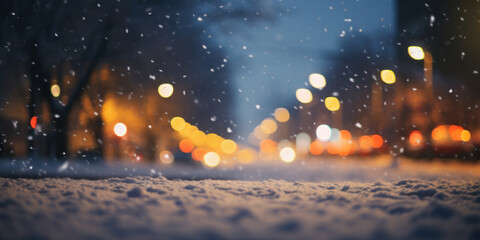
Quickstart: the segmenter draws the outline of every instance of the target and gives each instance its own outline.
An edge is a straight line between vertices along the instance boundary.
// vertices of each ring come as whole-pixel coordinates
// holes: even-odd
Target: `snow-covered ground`
[[[151,176],[115,177],[93,180],[62,178],[27,179],[23,178],[0,178],[0,239],[480,239],[480,183],[476,165],[454,165],[430,163],[423,170],[416,165],[409,167],[401,164],[394,168],[362,162],[359,166],[352,162],[345,165],[329,165],[319,164],[317,168],[304,167],[305,177],[301,176],[301,164],[290,166],[293,172],[284,179],[255,180],[169,180],[158,174]],[[329,172],[330,181],[312,178],[309,174],[318,169],[320,174]],[[351,164],[356,167],[358,172],[352,178],[352,171],[346,170]],[[274,173],[265,167],[260,172],[268,177]],[[280,173],[288,172],[286,168],[276,171]],[[292,179],[295,173],[300,181]],[[446,175],[446,168],[451,172]]]

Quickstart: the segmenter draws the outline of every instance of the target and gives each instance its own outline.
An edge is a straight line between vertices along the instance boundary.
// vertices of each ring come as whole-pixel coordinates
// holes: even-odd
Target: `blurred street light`
[[[174,89],[172,85],[168,83],[163,83],[165,84],[161,84],[158,88],[158,92],[161,97],[165,98],[169,98],[173,93]]]
[[[127,128],[125,124],[120,122],[116,124],[115,123],[114,129],[114,133],[119,137],[123,137],[127,132]]]
[[[381,71],[381,78],[383,82],[387,84],[391,84],[395,83],[396,80],[395,73],[391,70],[386,69]]]
[[[293,162],[296,156],[295,150],[293,148],[289,147],[284,147],[286,148],[281,149],[279,155],[280,155],[280,159],[284,162],[288,163]]]
[[[331,133],[332,135],[331,129],[328,125],[324,124],[317,126],[316,133],[317,139],[319,139],[321,141],[328,141],[331,137]]]
[[[51,93],[53,97],[59,97],[60,95],[60,88],[58,84],[53,84],[51,87]]]
[[[290,115],[288,110],[284,108],[277,108],[274,112],[274,116],[277,121],[280,122],[286,122],[290,119]]]
[[[33,116],[30,120],[30,124],[31,128],[35,129],[37,125],[38,116],[37,118],[37,116]]]
[[[169,164],[173,163],[174,159],[173,153],[167,150],[163,150],[165,151],[160,152],[159,157],[160,157],[160,161],[165,164]]]
[[[339,100],[335,97],[327,97],[325,100],[325,105],[328,110],[332,112],[338,111],[340,108],[340,104]]]
[[[418,46],[409,46],[408,48],[408,52],[410,56],[411,57],[416,60],[423,60],[425,56],[424,52],[422,48]]]
[[[411,57],[415,60],[423,60],[424,64],[424,76],[426,84],[427,94],[432,94],[432,98],[433,96],[433,65],[432,67],[433,62],[433,58],[430,52],[426,51],[422,48],[417,46],[409,46],[408,48],[408,52],[410,56]]]
[[[203,158],[204,161],[203,161],[205,165],[211,168],[213,168],[217,166],[220,162],[220,158],[218,154],[215,152],[209,152],[205,154]]]
[[[176,131],[180,131],[184,129],[186,125],[186,124],[185,120],[181,117],[173,117],[170,122],[172,129],[174,129]]]
[[[237,149],[237,145],[233,140],[227,139],[223,141],[222,141],[220,145],[220,147],[223,152],[227,154],[231,154],[235,152]]]
[[[316,73],[314,73],[309,75],[309,82],[312,87],[322,90],[326,85],[326,81],[324,76],[323,75]]]
[[[264,120],[263,120],[260,126],[261,130],[265,133],[269,135],[274,133],[277,129],[277,123],[272,118],[268,118]]]
[[[313,96],[310,90],[303,88],[299,88],[301,89],[297,89],[296,93],[296,97],[299,102],[304,103],[310,103],[312,101],[313,97]]]

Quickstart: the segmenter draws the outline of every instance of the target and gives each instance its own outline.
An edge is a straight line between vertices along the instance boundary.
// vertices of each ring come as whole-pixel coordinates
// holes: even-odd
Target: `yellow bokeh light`
[[[243,164],[247,164],[253,161],[256,157],[256,151],[253,149],[249,148],[245,148],[237,152],[237,159],[239,163]]]
[[[58,84],[54,84],[53,86],[52,84],[50,91],[51,89],[51,93],[53,97],[59,97],[61,92],[60,88]]]
[[[165,84],[161,84],[158,88],[158,92],[161,97],[165,98],[169,98],[173,93],[174,89],[172,85],[168,83],[163,83]]]
[[[326,86],[326,81],[324,76],[320,74],[316,73],[314,73],[309,75],[309,81],[312,87],[316,88],[321,90],[322,89]]]
[[[205,165],[212,168],[217,166],[220,162],[220,158],[218,154],[215,152],[209,152],[205,154],[203,158],[204,161],[203,161]]]
[[[198,130],[194,132],[193,133],[191,137],[192,142],[193,141],[196,146],[199,146],[205,143],[206,139],[206,134],[202,131]]]
[[[284,108],[277,108],[274,112],[274,116],[277,121],[280,122],[286,122],[290,119],[290,115],[288,110]]]
[[[114,131],[115,135],[117,135],[119,137],[123,137],[127,132],[127,128],[125,124],[120,122],[118,123],[116,123],[114,127]]]
[[[173,153],[167,150],[163,150],[165,151],[160,152],[159,158],[160,156],[160,161],[165,164],[169,164],[173,163],[174,159],[174,157]]]
[[[325,105],[328,110],[333,111],[331,112],[338,111],[340,108],[340,104],[339,100],[335,97],[327,97],[325,100]]]
[[[411,58],[412,58],[416,60],[423,60],[425,56],[424,52],[422,48],[418,46],[409,46],[408,48],[408,52]]]
[[[185,123],[184,128],[179,131],[181,135],[182,136],[186,138],[189,138],[194,132],[198,130],[198,127],[197,127],[193,125],[188,124],[190,123]]]
[[[176,131],[180,131],[184,129],[186,125],[186,124],[185,120],[181,117],[175,117],[171,119],[170,124],[173,130],[174,129]]]
[[[392,70],[382,70],[381,73],[381,77],[382,81],[386,83],[387,84],[391,84],[395,83],[396,79],[395,74]]]
[[[280,154],[280,159],[285,162],[288,163],[293,162],[295,158],[296,154],[294,149],[290,147],[286,147],[286,148],[281,149]]]
[[[260,126],[257,126],[254,130],[253,134],[256,138],[262,140],[260,139],[264,139],[267,138],[269,134],[265,133]]]
[[[212,148],[216,149],[220,148],[220,146],[222,142],[224,139],[216,134],[212,133],[210,133],[206,135],[206,142],[207,146]]]
[[[467,142],[469,141],[471,137],[471,133],[467,130],[463,130],[461,133],[460,137],[463,142]]]
[[[313,97],[313,96],[310,90],[302,88],[298,89],[297,89],[296,93],[296,97],[299,102],[304,103],[310,103],[312,101]]]
[[[277,129],[277,123],[272,118],[268,118],[264,120],[263,120],[260,126],[261,130],[267,134],[271,134],[275,132]]]
[[[232,140],[229,139],[222,141],[220,147],[223,152],[227,154],[231,154],[235,152],[237,148],[237,144]]]

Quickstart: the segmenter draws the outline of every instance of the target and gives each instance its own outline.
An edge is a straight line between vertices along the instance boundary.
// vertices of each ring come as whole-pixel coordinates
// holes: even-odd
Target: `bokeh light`
[[[352,145],[350,141],[342,140],[341,140],[336,144],[337,146],[337,150],[339,155],[344,157],[349,155],[352,150]]]
[[[204,157],[205,155],[208,151],[206,149],[202,148],[197,148],[193,150],[191,156],[192,154],[192,158],[196,161],[201,161]]]
[[[191,139],[195,145],[199,146],[205,143],[206,141],[206,134],[202,131],[198,130],[192,133],[194,134],[191,135]]]
[[[179,148],[182,152],[187,153],[189,153],[193,151],[194,147],[195,147],[193,142],[189,139],[182,139],[179,143]]]
[[[380,135],[376,134],[374,135],[372,135],[371,138],[372,142],[372,146],[373,148],[377,148],[377,149],[382,147],[383,143],[383,139]]]
[[[220,159],[219,155],[215,152],[209,152],[205,154],[203,158],[205,160],[203,161],[205,165],[212,168],[215,167],[220,163]]]
[[[332,135],[331,128],[327,125],[323,124],[319,126],[318,126],[316,130],[316,134],[317,138],[321,141],[328,141],[331,137],[331,133]]]
[[[260,126],[261,130],[267,134],[271,134],[274,133],[277,129],[277,123],[272,118],[268,118],[264,120],[263,120]]]
[[[462,141],[461,136],[462,132],[464,129],[460,126],[455,125],[451,125],[448,130],[450,135],[450,138],[455,141]]]
[[[206,143],[208,147],[215,149],[217,149],[221,147],[221,144],[224,139],[216,134],[212,133],[210,133],[206,135]]]
[[[392,70],[382,70],[380,75],[381,75],[381,80],[387,84],[391,84],[395,83],[396,79],[395,74]]]
[[[317,140],[314,140],[310,145],[309,149],[311,154],[316,155],[320,155],[324,151],[324,147],[323,143]]]
[[[260,142],[260,150],[263,152],[268,153],[272,153],[276,151],[277,151],[277,143],[274,141],[270,139],[265,139]]]
[[[460,135],[460,137],[463,142],[467,142],[470,141],[471,135],[471,133],[467,130],[463,130]]]
[[[51,93],[53,97],[59,97],[61,92],[60,87],[58,84],[53,84],[51,87]]]
[[[117,135],[119,137],[123,137],[127,132],[127,128],[125,124],[120,122],[114,125],[114,131],[115,135]]]
[[[37,124],[38,117],[37,116],[33,116],[30,120],[30,126],[34,129],[36,128]]]
[[[441,125],[433,129],[433,130],[431,135],[433,140],[443,142],[441,141],[446,141],[449,139],[449,135],[447,126],[445,125]]]
[[[316,73],[313,73],[309,75],[309,81],[311,86],[313,87],[321,90],[322,89],[326,86],[326,81],[324,76],[320,74]]]
[[[299,88],[301,89],[297,89],[296,93],[296,97],[299,102],[304,103],[310,103],[312,101],[313,97],[313,96],[310,90],[303,88]]]
[[[364,135],[359,138],[359,148],[364,151],[369,151],[371,149],[372,145],[372,139],[371,137],[367,135]]]
[[[281,148],[280,155],[279,153],[280,159],[284,162],[289,163],[294,161],[296,154],[294,149],[290,147],[286,147],[282,149]]]
[[[177,130],[175,131],[180,131],[184,129],[186,125],[186,124],[185,120],[181,117],[173,117],[170,122],[172,129]]]
[[[334,112],[334,111],[338,111],[340,108],[340,104],[339,100],[335,97],[327,97],[325,100],[325,105],[328,110]]]
[[[332,155],[334,155],[338,154],[338,149],[336,144],[332,142],[328,142],[326,148],[327,152]]]
[[[256,138],[262,140],[260,139],[264,139],[267,138],[269,134],[265,133],[260,126],[257,126],[254,130],[253,134]]]
[[[340,137],[343,141],[344,140],[350,141],[352,137],[351,133],[347,130],[340,130]]]
[[[423,49],[421,47],[417,46],[409,46],[408,49],[408,53],[410,56],[412,58],[416,60],[423,60],[425,55]]]
[[[161,84],[158,88],[158,92],[161,97],[165,98],[169,98],[173,93],[174,89],[172,85],[168,83],[163,83],[165,84]]]
[[[237,152],[237,154],[236,154],[238,162],[242,164],[247,164],[252,162],[256,157],[256,151],[250,148],[246,148]]]
[[[229,139],[222,141],[220,147],[223,152],[227,154],[231,154],[235,152],[237,148],[237,144],[232,140]]]
[[[286,122],[290,119],[290,115],[288,110],[284,108],[277,108],[274,112],[274,116],[277,121],[280,122]]]
[[[174,159],[174,157],[173,153],[167,150],[163,150],[165,151],[160,152],[159,158],[160,156],[160,161],[165,164],[169,164],[173,163]]]
[[[416,146],[417,146],[421,145],[423,141],[423,137],[421,133],[417,130],[413,131],[412,131],[409,137],[409,141],[411,145]]]
[[[339,141],[340,139],[340,130],[336,128],[331,128],[331,134],[330,141],[335,142]]]
[[[311,141],[311,140],[310,136],[306,133],[304,132],[300,132],[296,137],[296,150],[298,154],[308,154]]]

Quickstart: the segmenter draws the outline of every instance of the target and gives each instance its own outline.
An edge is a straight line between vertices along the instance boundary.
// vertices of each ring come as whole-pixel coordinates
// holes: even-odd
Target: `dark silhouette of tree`
[[[2,81],[6,81],[12,67],[24,73],[27,97],[19,96],[16,102],[19,106],[25,99],[29,117],[38,116],[43,126],[37,129],[29,128],[28,136],[29,142],[28,151],[33,157],[36,139],[48,134],[49,156],[61,159],[67,157],[69,150],[69,128],[78,119],[72,119],[72,112],[90,110],[89,128],[94,129],[94,138],[102,138],[103,116],[92,115],[90,111],[101,112],[103,98],[109,94],[126,97],[135,104],[141,104],[145,96],[156,92],[156,88],[160,82],[170,82],[175,85],[176,99],[184,98],[176,108],[171,109],[165,101],[157,104],[148,122],[160,119],[166,124],[171,117],[184,113],[189,121],[208,131],[217,131],[221,129],[227,134],[227,126],[231,126],[231,93],[229,81],[228,58],[211,37],[212,28],[226,29],[242,25],[243,18],[268,20],[272,19],[272,8],[256,1],[250,1],[234,3],[221,1],[140,1],[104,2],[91,0],[74,2],[60,1],[19,1],[7,0],[1,2],[0,23],[0,40],[3,45],[0,66],[3,76]],[[91,86],[95,74],[100,71],[100,63],[106,63],[115,78],[109,89]],[[57,83],[62,91],[59,97],[51,96],[50,87]],[[86,103],[78,104],[85,94],[89,97]],[[152,139],[152,133],[148,133],[146,138]],[[161,116],[168,109],[168,116]]]

